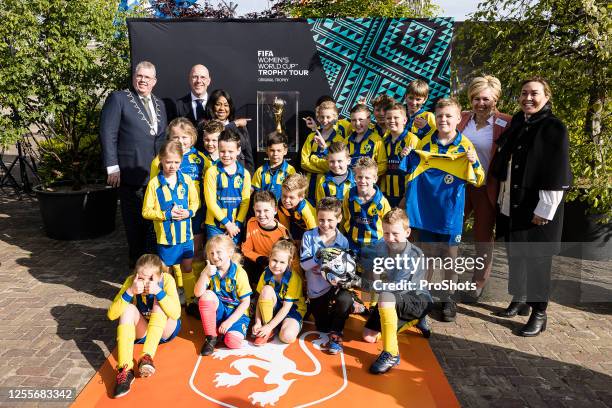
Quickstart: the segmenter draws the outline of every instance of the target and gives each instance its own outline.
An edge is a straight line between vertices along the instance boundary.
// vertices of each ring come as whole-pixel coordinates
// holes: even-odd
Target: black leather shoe
[[[217,337],[215,336],[206,336],[205,339],[204,343],[201,349],[200,354],[202,356],[206,356],[210,355],[214,352],[215,346],[217,342]]]
[[[496,316],[501,317],[507,317],[505,318],[515,317],[517,314],[521,316],[525,316],[529,315],[530,308],[526,303],[512,301],[506,309],[502,311],[494,313]]]
[[[547,317],[546,312],[534,311],[531,315],[527,323],[518,331],[518,335],[525,337],[534,337],[538,335],[542,332],[546,330],[547,321]]]

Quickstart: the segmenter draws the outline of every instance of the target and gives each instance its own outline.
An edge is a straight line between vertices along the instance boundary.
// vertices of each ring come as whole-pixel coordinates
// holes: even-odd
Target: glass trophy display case
[[[298,133],[299,91],[257,91],[257,152],[266,152],[267,136],[273,132],[281,132],[286,135],[288,143],[288,151],[295,153],[299,151]]]

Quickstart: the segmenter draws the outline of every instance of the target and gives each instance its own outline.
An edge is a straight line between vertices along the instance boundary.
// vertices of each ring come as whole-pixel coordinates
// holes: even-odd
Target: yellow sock
[[[398,319],[395,307],[390,307],[382,308],[378,307],[381,323],[381,328],[383,343],[383,349],[394,356],[399,354],[399,349],[397,335],[397,329]]]
[[[163,313],[151,313],[147,330],[146,339],[143,347],[142,354],[148,354],[152,357],[154,356],[162,336],[167,320],[167,316]]]
[[[173,265],[172,267],[176,280],[177,287],[183,287],[183,283],[182,272],[180,268],[180,265]]]
[[[183,283],[185,303],[187,305],[193,303],[194,299],[194,289],[196,282],[195,276],[194,276],[193,271],[188,273],[185,272],[183,275]]]
[[[192,273],[194,274],[196,282],[198,280],[205,266],[205,262],[203,261],[193,261],[192,266]]]
[[[119,324],[117,331],[118,364],[119,368],[121,368],[125,365],[127,365],[129,369],[133,368],[133,352],[135,337],[135,326],[130,323],[126,324]]]
[[[273,307],[274,303],[272,299],[261,299],[261,297],[258,301],[258,305],[263,324],[266,324],[272,320],[273,316]]]

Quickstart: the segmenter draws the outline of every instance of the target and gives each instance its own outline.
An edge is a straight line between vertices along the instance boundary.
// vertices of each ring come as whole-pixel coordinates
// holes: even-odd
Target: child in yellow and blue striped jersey
[[[278,203],[281,197],[281,189],[283,181],[289,176],[296,173],[295,168],[284,159],[288,152],[288,148],[287,139],[285,135],[281,133],[274,132],[268,135],[266,142],[267,149],[266,150],[269,161],[265,163],[256,170],[252,179],[251,191],[270,191],[275,197]]]
[[[301,241],[304,232],[316,226],[316,216],[314,208],[305,198],[306,190],[308,186],[306,177],[301,174],[297,173],[290,176],[283,182],[281,200],[278,210],[278,216],[279,220],[289,231],[293,239],[297,241]]]
[[[249,205],[251,189],[251,177],[249,173],[237,160],[240,153],[240,136],[229,129],[225,129],[220,135],[218,144],[219,148],[219,162],[207,170],[204,177],[204,193],[207,210],[205,219],[207,236],[208,240],[215,235],[226,234],[230,236],[237,245],[240,241],[242,229],[245,220]]]
[[[362,104],[357,104],[352,108],[350,112],[352,132],[347,139],[347,143],[349,147],[349,153],[351,157],[351,166],[354,167],[358,160],[363,157],[368,157],[373,159],[377,165],[378,170],[377,173],[379,177],[387,171],[387,158],[382,139],[375,129],[370,128],[370,112],[366,105]]]
[[[281,239],[274,244],[270,253],[269,264],[264,270],[260,277],[257,288],[259,294],[252,333],[255,338],[253,344],[257,346],[263,345],[274,336],[274,332],[278,331],[279,339],[284,343],[291,343],[295,341],[302,325],[303,318],[306,312],[306,305],[303,293],[303,282],[298,270],[292,270],[292,263],[296,250],[295,246],[290,239]]]
[[[426,136],[430,136],[436,129],[435,118],[434,114],[425,110],[423,106],[428,99],[429,87],[426,81],[419,79],[415,79],[409,83],[406,92],[406,100],[408,119],[407,128],[420,139],[422,139]]]
[[[236,253],[236,248],[232,239],[226,235],[217,235],[210,238],[206,243],[207,264],[195,286],[195,293],[199,298],[199,307],[205,338],[205,340],[199,355],[206,356],[213,353],[219,334],[224,336],[223,340],[226,346],[233,349],[241,347],[246,335],[250,320],[249,315],[250,297],[252,293],[247,274],[240,264],[240,254]]]
[[[180,313],[181,309],[174,279],[166,270],[160,259],[157,255],[145,254],[138,259],[133,274],[127,278],[112,303],[108,310],[107,315],[110,320],[120,319],[117,330],[118,372],[114,393],[114,398],[118,398],[127,394],[134,379],[133,360],[133,352],[134,344],[144,344],[138,364],[139,373],[141,377],[151,376],[155,371],[153,360],[159,344],[168,342],[178,335],[181,327]]]
[[[183,276],[193,277],[192,273],[192,259],[194,255],[194,239],[191,221],[200,205],[198,190],[189,176],[179,169],[184,159],[183,146],[177,141],[167,141],[162,146],[159,153],[160,166],[162,171],[156,176],[150,179],[145,192],[142,211],[143,218],[153,221],[157,239],[159,257],[166,266],[180,265]],[[192,293],[187,293],[188,289],[192,291],[193,284],[189,288],[185,287],[187,296],[192,296]]]
[[[355,174],[356,186],[351,189],[343,202],[343,215],[344,229],[348,237],[351,249],[357,254],[363,246],[375,244],[382,239],[382,217],[391,209],[388,202],[376,184],[378,167],[375,161],[369,157],[360,157],[352,170]]]
[[[218,141],[220,135],[225,127],[221,121],[215,120],[211,120],[202,124],[202,136],[204,149],[203,153],[205,157],[204,172],[209,168],[217,164],[219,160]]]
[[[395,103],[386,109],[386,121],[388,129],[383,138],[388,159],[388,166],[386,174],[382,177],[381,188],[391,207],[397,207],[405,196],[406,178],[406,173],[399,168],[401,162],[404,156],[402,155],[405,148],[414,148],[419,141],[418,137],[411,133],[406,125],[407,121],[406,111],[403,105],[399,103]]]
[[[346,124],[338,124],[338,110],[334,101],[326,100],[318,105],[315,109],[317,121],[319,125],[310,117],[305,118],[306,124],[312,131],[307,137],[302,147],[301,154],[301,166],[303,171],[307,172],[306,175],[308,182],[308,189],[307,193],[309,201],[314,205],[317,175],[326,173],[329,169],[326,157],[328,148],[331,143],[345,140],[347,132]]]
[[[200,207],[194,216],[191,220],[193,235],[194,248],[193,267],[193,275],[177,276],[178,283],[188,292],[186,296],[186,306],[192,302],[193,292],[193,285],[203,267],[203,234],[204,230],[203,226],[205,210],[202,205],[204,201],[202,185],[202,181],[206,160],[205,155],[194,147],[197,139],[197,132],[191,122],[185,118],[180,117],[171,121],[167,128],[166,134],[168,140],[174,140],[180,142],[183,149],[183,159],[180,166],[181,172],[189,176],[192,180],[199,194]],[[150,174],[152,179],[159,174],[160,165],[159,156],[156,156],[151,165],[151,169]]]
[[[475,148],[469,139],[456,129],[460,119],[461,107],[455,99],[441,99],[437,102],[435,110],[437,130],[430,136],[423,138],[416,147],[403,160],[401,166],[407,173],[408,181],[406,195],[406,212],[414,229],[418,231],[418,238],[427,257],[455,258],[462,234],[465,197],[465,186],[468,182],[478,187],[484,183],[485,174],[478,160]],[[449,292],[443,302],[442,321],[454,321],[456,312]],[[445,280],[453,280],[456,276],[453,270],[445,269]],[[430,269],[428,279],[434,271]]]
[[[318,175],[316,194],[316,200],[317,204],[323,197],[335,197],[341,202],[348,193],[350,189],[356,185],[353,172],[350,168],[350,157],[347,144],[340,142],[333,142],[328,149],[327,159],[330,170],[324,175]]]
[[[382,137],[387,132],[388,128],[386,124],[386,110],[397,102],[393,98],[386,94],[379,94],[372,102],[373,114],[376,121],[373,125],[375,130]]]

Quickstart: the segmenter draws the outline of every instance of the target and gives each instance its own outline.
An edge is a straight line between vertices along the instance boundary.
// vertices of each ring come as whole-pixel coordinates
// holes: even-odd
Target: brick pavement
[[[75,242],[61,242],[48,239],[43,235],[37,203],[29,198],[19,202],[0,193],[0,386],[72,386],[81,390],[115,345],[115,324],[106,320],[106,309],[128,272],[124,265],[126,250],[124,236],[120,228],[115,233],[99,239]],[[532,339],[517,337],[511,334],[527,318],[499,319],[490,314],[506,303],[491,301],[476,305],[460,305],[456,323],[440,323],[432,320],[433,332],[431,345],[461,404],[467,407],[612,407],[612,307],[610,303],[572,304],[565,295],[560,303],[550,303],[548,330],[540,336]],[[612,262],[584,262],[558,257],[554,259],[556,290],[564,291],[588,287],[595,296],[594,300],[612,299],[610,288]],[[505,290],[505,264],[502,251],[496,250],[495,268],[489,291],[490,298]],[[590,277],[595,284],[579,286],[578,278]],[[22,403],[19,407],[39,406],[37,403]],[[60,406],[64,404],[47,404],[44,406]]]

